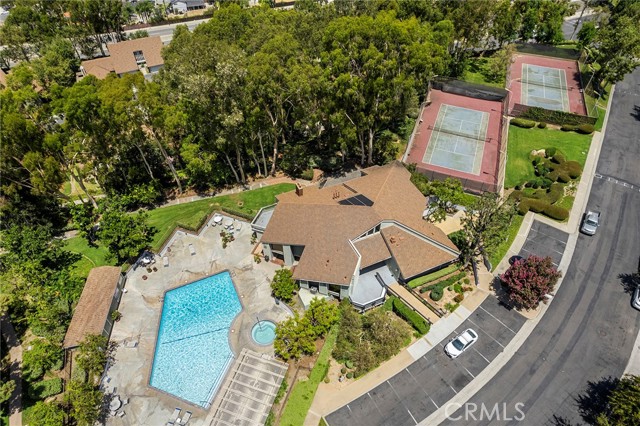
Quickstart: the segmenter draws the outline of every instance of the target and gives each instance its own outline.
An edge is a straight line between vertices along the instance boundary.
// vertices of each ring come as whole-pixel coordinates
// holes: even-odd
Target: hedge
[[[562,221],[566,220],[569,216],[569,211],[566,209],[559,206],[553,205],[548,205],[544,210],[544,214],[556,220]]]
[[[427,334],[430,328],[430,326],[424,318],[414,311],[409,308],[406,304],[396,297],[393,302],[393,309],[395,313],[411,324],[414,329],[421,335]]]
[[[522,118],[513,118],[510,123],[518,127],[525,128],[532,128],[536,126],[536,122],[534,121],[527,120]]]
[[[443,289],[453,284],[466,277],[466,272],[461,272],[437,283],[426,286],[421,288],[419,292],[423,293],[427,291],[432,290],[437,287]]]
[[[414,279],[408,282],[408,286],[412,289],[436,280],[440,278],[456,271],[461,267],[454,263],[444,268],[429,274]]]
[[[222,211],[235,216],[245,219],[249,221],[253,221],[255,214],[254,215],[244,212],[230,208],[226,207],[221,207]]]
[[[575,131],[577,130],[577,126],[573,124],[564,124],[561,126],[561,130],[566,132],[571,131]]]
[[[579,178],[582,172],[582,166],[576,161],[571,160],[563,164],[564,168],[567,172],[569,176],[573,179]]]
[[[596,130],[595,129],[594,125],[590,124],[582,124],[578,126],[577,127],[577,132],[583,134],[590,134],[594,132]]]
[[[63,387],[61,378],[55,378],[51,379],[34,382],[29,384],[27,392],[29,396],[32,400],[42,400],[48,397],[62,393]]]
[[[517,116],[524,119],[561,125],[568,124],[573,125],[588,124],[595,125],[597,118],[580,115],[562,111],[549,110],[544,108],[529,106]]]
[[[557,150],[555,147],[552,147],[545,150],[545,154],[547,158],[551,158],[552,157],[556,154]]]
[[[543,129],[547,128],[547,123],[543,122],[539,122],[537,127],[541,129]]]
[[[566,157],[563,155],[559,153],[556,153],[552,158],[551,160],[555,163],[558,164],[563,164],[565,161],[566,163]]]

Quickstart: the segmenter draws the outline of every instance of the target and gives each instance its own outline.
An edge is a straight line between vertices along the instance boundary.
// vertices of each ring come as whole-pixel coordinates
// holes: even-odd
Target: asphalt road
[[[347,425],[352,426],[412,426],[426,418],[468,384],[504,349],[524,323],[526,319],[514,311],[509,311],[499,304],[495,297],[489,296],[460,326],[438,345],[401,372],[360,397],[327,416],[326,421],[329,426]],[[478,341],[455,360],[450,359],[444,352],[444,347],[448,342],[467,328],[473,328],[479,335]]]
[[[209,18],[205,18],[198,20],[169,24],[158,26],[154,26],[142,29],[147,31],[150,36],[160,36],[162,41],[167,44],[172,39],[175,28],[179,25],[186,25],[191,32],[194,28],[200,24],[209,20]],[[129,33],[127,34],[137,31],[135,30],[129,30],[124,32]]]
[[[640,67],[622,82],[617,85],[597,171],[603,178],[595,178],[587,207],[602,210],[602,223],[595,237],[579,235],[574,256],[561,286],[544,317],[520,349],[498,374],[469,401],[479,407],[483,404],[490,410],[498,404],[500,417],[464,417],[464,410],[459,410],[444,424],[459,425],[519,424],[530,425],[574,425],[587,423],[589,411],[598,392],[587,392],[605,385],[604,379],[620,377],[624,371],[640,327],[640,313],[630,306],[631,294],[623,287],[624,275],[638,270],[640,250]],[[521,418],[520,410],[525,418],[519,422],[515,418]]]
[[[534,220],[525,242],[519,253],[520,256],[526,258],[532,255],[543,257],[547,256],[551,257],[555,266],[558,267],[563,256],[568,238],[568,234],[561,232],[554,228],[538,221]]]

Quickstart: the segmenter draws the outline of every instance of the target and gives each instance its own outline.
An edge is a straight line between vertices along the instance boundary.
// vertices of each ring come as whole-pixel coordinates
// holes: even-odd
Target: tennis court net
[[[521,79],[521,83],[523,84],[539,86],[539,87],[552,88],[563,90],[568,90],[570,91],[575,89],[578,90],[578,88],[573,86],[566,86],[551,84],[549,84],[537,81]]]
[[[488,139],[483,135],[476,134],[472,134],[456,131],[442,127],[435,127],[429,124],[428,129],[437,132],[452,134],[458,136],[476,140],[481,141],[488,141]]]

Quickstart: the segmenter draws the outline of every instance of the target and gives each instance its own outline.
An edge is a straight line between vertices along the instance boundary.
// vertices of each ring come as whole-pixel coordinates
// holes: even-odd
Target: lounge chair
[[[178,425],[182,426],[186,425],[189,421],[191,417],[192,413],[190,411],[186,411],[185,415],[183,417],[178,423]]]
[[[196,253],[195,247],[191,243],[188,245],[189,249],[191,255],[195,255]]]
[[[236,221],[235,227],[236,231],[240,231],[242,227],[242,222],[238,221]]]
[[[125,414],[125,411],[120,411],[117,415],[118,417],[122,417],[125,416],[126,412]]]
[[[176,407],[169,420],[166,424],[166,426],[176,425],[175,424],[176,420],[178,419],[182,410],[181,409]]]
[[[169,265],[169,260],[167,256],[164,256],[163,259],[163,265],[164,267],[168,267]]]

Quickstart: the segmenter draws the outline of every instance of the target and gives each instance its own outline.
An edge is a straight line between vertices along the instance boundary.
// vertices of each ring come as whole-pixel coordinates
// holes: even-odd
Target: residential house
[[[172,0],[170,4],[172,12],[176,14],[183,14],[189,11],[203,9],[206,7],[204,0]]]
[[[459,251],[442,230],[422,218],[427,200],[410,181],[410,174],[400,161],[386,165],[370,167],[361,171],[361,176],[333,186],[298,188],[294,191],[278,195],[277,204],[262,209],[252,223],[252,229],[259,235],[265,258],[281,260],[284,264],[293,268],[293,276],[302,287],[316,293],[342,298],[348,297],[357,308],[366,309],[383,303],[387,287],[396,282],[404,282],[447,266],[458,259]]]
[[[120,76],[131,73],[142,72],[146,78],[151,78],[163,67],[164,63],[161,53],[163,45],[160,36],[155,36],[125,41],[107,45],[110,56],[101,58],[84,61],[81,64],[81,75],[85,76],[90,74],[95,76],[100,79],[104,79],[110,73],[114,73]]]

